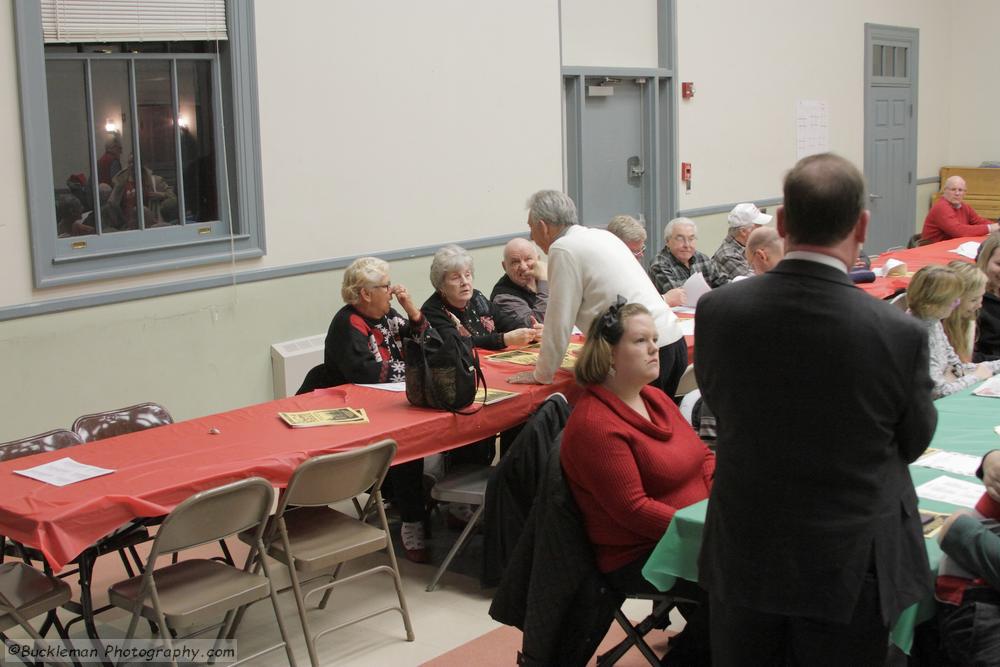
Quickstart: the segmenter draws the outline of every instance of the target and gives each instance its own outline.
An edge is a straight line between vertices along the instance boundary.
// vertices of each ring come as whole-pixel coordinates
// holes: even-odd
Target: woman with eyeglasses
[[[388,263],[375,257],[361,257],[352,262],[344,272],[341,294],[345,304],[333,317],[325,342],[324,366],[326,371],[326,386],[354,383],[367,384],[405,381],[405,366],[403,354],[403,339],[426,330],[427,320],[413,302],[406,288],[390,281]],[[392,466],[388,472],[386,493],[402,516],[401,537],[407,559],[419,563],[428,562],[429,556],[424,539],[423,524],[426,513],[423,498],[423,459]],[[405,318],[391,306],[393,297],[406,314]]]
[[[929,338],[930,376],[934,383],[933,394],[934,399],[952,394],[993,376],[1000,368],[1000,361],[973,363],[963,363],[949,341],[942,324],[961,303],[964,286],[960,277],[951,269],[945,266],[929,265],[917,271],[907,288],[909,311],[927,326]]]

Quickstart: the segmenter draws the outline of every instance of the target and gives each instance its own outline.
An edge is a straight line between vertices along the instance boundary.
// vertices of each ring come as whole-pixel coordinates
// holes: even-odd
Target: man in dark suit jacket
[[[931,399],[927,338],[919,323],[856,288],[847,275],[866,236],[869,215],[863,206],[866,185],[857,169],[841,157],[826,153],[801,160],[784,182],[784,206],[777,211],[777,229],[786,242],[786,258],[766,274],[714,290],[699,301],[696,318],[698,337],[696,374],[706,402],[718,416],[717,465],[700,558],[700,581],[710,591],[713,659],[717,665],[881,665],[886,655],[888,630],[904,608],[932,593],[932,583],[908,465],[924,451],[935,430],[937,415]]]

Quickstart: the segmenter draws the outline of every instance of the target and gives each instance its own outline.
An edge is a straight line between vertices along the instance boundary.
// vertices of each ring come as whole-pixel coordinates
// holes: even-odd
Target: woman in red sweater
[[[562,438],[561,461],[565,477],[582,514],[588,535],[595,549],[598,566],[613,588],[623,593],[652,592],[656,590],[641,576],[641,569],[678,509],[709,497],[715,466],[715,457],[686,422],[671,399],[648,383],[659,377],[657,330],[647,309],[639,304],[625,304],[622,298],[593,323],[576,366],[577,381],[586,388],[569,419]],[[699,664],[707,659],[707,605],[702,591],[694,583],[679,580],[672,592],[681,597],[702,601],[696,614],[685,613],[689,627],[684,631],[686,664]],[[679,646],[670,650],[670,663],[679,657]]]

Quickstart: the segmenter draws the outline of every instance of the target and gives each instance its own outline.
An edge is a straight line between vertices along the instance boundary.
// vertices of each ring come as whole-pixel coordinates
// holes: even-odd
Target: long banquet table
[[[932,264],[945,264],[956,259],[969,262],[974,261],[954,252],[955,248],[966,242],[982,242],[984,236],[951,239],[914,248],[883,253],[872,261],[873,268],[881,268],[890,258],[905,262],[908,276],[878,277],[873,283],[862,283],[857,286],[877,298],[886,298],[906,289],[914,272],[923,267]]]
[[[356,448],[388,437],[398,441],[396,464],[467,444],[522,423],[547,396],[558,390],[575,396],[576,387],[569,372],[560,371],[552,385],[507,385],[506,378],[525,367],[486,361],[482,363],[488,386],[517,392],[517,396],[489,406],[472,415],[455,415],[448,412],[410,406],[404,394],[355,385],[346,385],[228,411],[62,450],[0,463],[0,534],[40,550],[51,567],[58,571],[111,531],[139,518],[165,516],[181,501],[199,491],[250,476],[260,476],[281,488],[299,464],[312,456]],[[78,462],[115,470],[110,474],[60,488],[15,474],[14,470],[30,467],[68,456]],[[293,429],[281,421],[277,413],[344,407],[365,408],[370,423]]]
[[[1000,439],[993,429],[1000,421],[997,409],[1000,405],[997,399],[972,395],[973,387],[958,393],[935,401],[939,416],[937,430],[929,447],[981,456],[994,449],[1000,448]],[[678,511],[643,569],[644,576],[660,590],[669,590],[677,577],[691,581],[698,581],[697,559],[700,548],[708,501],[702,501]],[[912,646],[914,626],[934,616],[934,600],[930,598],[905,610],[893,629],[891,637],[894,643],[907,653]],[[979,483],[974,477],[965,477],[911,464],[910,471],[915,487],[942,475]],[[935,538],[925,540],[932,571],[936,572],[942,554]],[[940,512],[953,512],[958,506],[920,498],[919,508]]]

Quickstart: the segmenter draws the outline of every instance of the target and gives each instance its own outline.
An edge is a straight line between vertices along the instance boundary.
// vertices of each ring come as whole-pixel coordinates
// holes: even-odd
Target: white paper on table
[[[982,457],[957,452],[937,451],[919,458],[914,464],[918,466],[940,470],[970,477],[974,477]]]
[[[969,508],[974,508],[984,492],[984,487],[980,484],[944,476],[940,476],[915,488],[918,497],[930,500],[938,501]]]
[[[689,277],[685,282],[682,287],[685,292],[684,306],[695,307],[700,297],[710,291],[711,289],[700,272],[696,272]]]
[[[51,462],[23,470],[15,470],[14,473],[60,487],[88,479],[113,473],[113,469],[106,469],[77,462],[70,458],[66,457]]]
[[[365,387],[382,390],[393,392],[405,392],[406,390],[405,382],[391,382],[389,383],[380,383],[366,384],[356,383],[357,386]]]
[[[970,259],[976,260],[980,244],[979,242],[969,241],[961,244],[956,248],[948,252],[950,252],[958,254]]]
[[[682,332],[684,336],[694,335],[695,329],[695,320],[692,318],[684,318],[678,320]]]
[[[991,378],[984,382],[972,392],[974,394],[978,396],[993,397],[1000,398],[1000,375]]]
[[[683,306],[677,306],[670,309],[676,314],[691,314],[691,315],[695,314],[695,308],[691,307]]]

